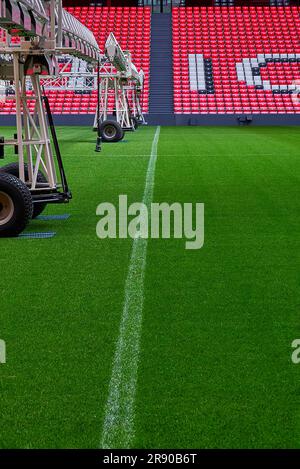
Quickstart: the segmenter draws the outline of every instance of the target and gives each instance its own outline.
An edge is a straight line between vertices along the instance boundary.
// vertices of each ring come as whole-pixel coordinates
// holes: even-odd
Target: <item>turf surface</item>
[[[157,448],[225,448],[300,447],[299,378],[300,367],[291,363],[291,341],[300,336],[299,306],[300,240],[299,156],[300,134],[298,128],[244,128],[166,127],[161,129],[155,180],[154,200],[158,202],[205,202],[205,246],[199,251],[184,250],[184,240],[149,240],[145,284],[145,301],[136,404],[134,447]],[[132,240],[99,240],[96,236],[96,206],[103,201],[117,203],[119,194],[128,194],[129,203],[142,200],[148,162],[155,128],[151,127],[127,134],[123,142],[104,146],[101,154],[94,153],[95,137],[89,128],[58,128],[59,140],[74,198],[68,206],[50,206],[43,214],[71,214],[68,220],[34,220],[27,231],[56,231],[53,239],[4,239],[0,241],[1,296],[0,337],[7,343],[7,363],[0,366],[0,448],[99,448],[112,364],[124,299],[124,289],[132,245]],[[1,132],[11,136],[13,129],[4,128]],[[9,154],[4,163],[14,160]]]

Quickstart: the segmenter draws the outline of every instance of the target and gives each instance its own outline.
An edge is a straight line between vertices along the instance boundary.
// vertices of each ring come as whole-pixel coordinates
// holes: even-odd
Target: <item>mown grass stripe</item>
[[[106,406],[101,444],[101,448],[129,448],[134,437],[134,410],[139,358],[144,296],[144,281],[147,251],[147,239],[134,238],[128,273],[125,288],[125,298],[113,364],[108,398]],[[157,156],[157,149],[160,132],[160,127],[157,127],[153,141],[147,171],[143,199],[143,203],[149,207],[152,201],[155,179],[155,171]]]

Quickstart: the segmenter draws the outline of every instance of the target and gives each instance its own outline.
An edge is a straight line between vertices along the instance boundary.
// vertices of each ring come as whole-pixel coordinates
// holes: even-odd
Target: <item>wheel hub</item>
[[[14,206],[13,202],[11,198],[8,194],[5,193],[0,191],[0,225],[3,225],[7,223],[12,218],[14,211]]]
[[[105,133],[108,138],[112,138],[115,137],[116,133],[116,128],[114,126],[108,125],[105,129]]]

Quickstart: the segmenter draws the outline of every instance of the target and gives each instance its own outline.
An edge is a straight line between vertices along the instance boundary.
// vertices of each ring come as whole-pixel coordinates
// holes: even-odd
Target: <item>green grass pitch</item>
[[[300,336],[300,157],[300,130],[295,127],[228,128],[222,127],[163,127],[160,134],[155,179],[154,202],[205,202],[205,245],[198,251],[184,250],[184,240],[149,240],[145,281],[143,321],[135,407],[135,437],[132,448],[300,448],[299,367],[291,362],[291,342]],[[103,145],[103,153],[94,153],[95,137],[90,128],[58,128],[58,135],[69,181],[74,198],[69,205],[47,207],[46,214],[71,213],[71,218],[63,221],[33,221],[27,231],[57,231],[56,237],[51,239],[1,239],[0,336],[7,344],[7,363],[0,366],[0,448],[99,448],[113,360],[124,300],[124,291],[132,244],[132,239],[99,240],[96,235],[96,207],[101,201],[117,203],[119,194],[127,194],[130,203],[141,201],[155,127],[145,127],[134,133],[127,133],[123,142]],[[11,136],[13,129],[4,128],[1,132]],[[15,160],[10,153],[2,164]]]

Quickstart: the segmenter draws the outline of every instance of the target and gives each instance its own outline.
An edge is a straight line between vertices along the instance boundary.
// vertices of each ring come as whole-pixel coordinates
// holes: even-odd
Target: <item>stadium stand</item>
[[[142,108],[144,113],[148,113],[149,91],[150,47],[151,15],[151,7],[142,8],[128,7],[98,7],[92,6],[80,7],[69,7],[67,10],[93,31],[101,49],[103,50],[105,42],[110,32],[113,31],[123,50],[131,50],[133,61],[138,68],[142,68],[145,74],[145,82],[143,94],[141,100]],[[83,114],[94,114],[96,109],[97,101],[97,92],[85,93],[75,93],[72,91],[47,90],[47,93],[53,114],[68,114],[72,115]],[[15,113],[15,105],[13,100],[7,100],[1,109],[1,114],[11,114]],[[111,108],[114,103],[111,101]]]
[[[151,7],[115,7],[81,6],[68,7],[69,11],[93,31],[102,50],[108,34],[113,31],[122,48],[131,51],[134,63],[145,71],[145,86],[141,102],[144,114],[148,114],[150,97],[150,114],[148,122],[156,124],[158,112],[174,121],[186,123],[187,115],[198,116],[198,120],[210,114],[211,118],[226,119],[231,115],[235,120],[241,116],[241,121],[250,122],[254,119],[264,119],[277,115],[276,119],[299,119],[300,111],[299,100],[295,99],[295,89],[300,87],[300,6],[232,6],[231,0],[215,0],[221,6],[176,7],[172,8],[172,27],[169,21],[158,21],[161,15],[168,19],[166,14],[151,13]],[[97,90],[80,92],[53,89],[47,91],[53,113],[59,115],[95,114],[97,102]],[[171,42],[171,36],[157,29],[165,27],[172,28],[172,43],[173,55],[167,64],[165,50],[171,55],[171,45],[159,43],[168,37]],[[15,108],[13,99],[0,104],[0,114],[14,114]],[[151,62],[152,82],[150,76],[150,58]],[[0,40],[4,37],[0,29]],[[151,35],[151,21],[154,25]],[[110,101],[111,110],[114,102]],[[149,90],[151,84],[151,97]]]
[[[150,47],[151,17],[151,7],[142,8],[128,7],[76,7],[74,8],[68,8],[69,11],[90,29],[91,29],[95,36],[101,49],[103,50],[105,42],[110,32],[113,32],[123,50],[129,50],[132,54],[132,59],[138,69],[142,68],[145,74],[145,84],[141,102],[144,114],[148,112],[149,92]],[[87,103],[84,107],[88,108],[88,113],[95,113],[97,98],[94,92],[89,101],[87,97],[85,97]],[[113,105],[112,100],[109,104]]]
[[[300,79],[300,22],[299,7],[197,7],[173,8],[173,66],[174,88],[174,113],[181,114],[291,114],[300,113],[300,105],[292,98],[296,81]]]

